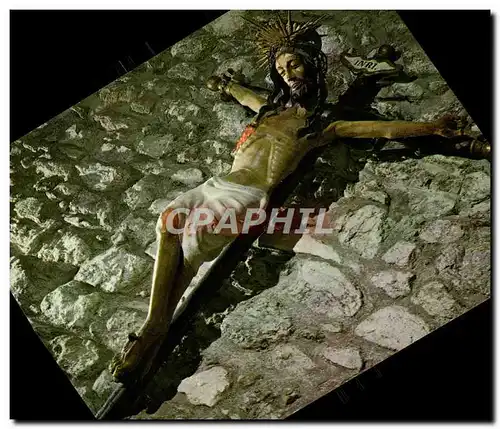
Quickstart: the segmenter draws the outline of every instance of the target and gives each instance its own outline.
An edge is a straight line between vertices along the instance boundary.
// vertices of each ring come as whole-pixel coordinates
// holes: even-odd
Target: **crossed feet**
[[[109,370],[116,381],[124,383],[141,378],[147,374],[156,355],[167,334],[167,329],[161,331],[144,326],[138,334],[130,333],[128,337],[128,341],[123,348],[121,352],[114,356],[109,365]]]

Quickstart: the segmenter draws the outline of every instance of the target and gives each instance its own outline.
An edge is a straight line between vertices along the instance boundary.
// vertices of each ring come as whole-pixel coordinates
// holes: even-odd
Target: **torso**
[[[257,187],[268,192],[294,171],[307,152],[316,146],[313,141],[297,138],[297,131],[306,125],[306,111],[298,106],[294,106],[268,118],[264,118],[255,130],[241,146],[236,153],[231,172],[224,179],[245,185]]]

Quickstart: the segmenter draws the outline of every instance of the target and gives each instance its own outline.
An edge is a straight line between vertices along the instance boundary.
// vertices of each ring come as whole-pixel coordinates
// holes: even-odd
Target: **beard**
[[[293,102],[303,102],[311,96],[316,93],[317,86],[315,81],[308,79],[297,80],[293,81],[290,87],[290,97]]]

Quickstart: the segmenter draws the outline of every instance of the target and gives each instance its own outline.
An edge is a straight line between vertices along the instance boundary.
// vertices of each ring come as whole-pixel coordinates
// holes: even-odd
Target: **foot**
[[[135,378],[139,378],[146,374],[162,343],[166,335],[166,331],[162,332],[154,331],[146,329],[141,329],[141,333],[137,335],[133,333],[129,334],[128,341],[120,353],[114,356],[110,364],[109,369],[112,375],[117,381],[122,382]]]

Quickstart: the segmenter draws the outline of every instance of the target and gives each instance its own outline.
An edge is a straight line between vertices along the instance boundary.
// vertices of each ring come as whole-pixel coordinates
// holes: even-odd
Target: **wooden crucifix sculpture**
[[[200,267],[204,262],[213,260],[239,236],[248,232],[248,225],[256,225],[253,215],[269,208],[270,201],[281,185],[297,168],[302,160],[314,149],[337,143],[340,139],[395,139],[434,135],[450,138],[464,135],[456,122],[449,117],[433,122],[331,120],[330,116],[324,114],[327,95],[326,76],[326,57],[321,48],[321,39],[316,30],[320,26],[319,19],[303,23],[293,22],[289,13],[287,22],[277,19],[265,24],[251,22],[257,27],[256,43],[263,55],[263,64],[268,65],[274,88],[267,98],[239,82],[231,74],[209,79],[208,87],[256,112],[255,118],[247,127],[238,143],[231,172],[224,176],[211,178],[201,185],[180,196],[170,203],[160,216],[156,228],[158,245],[152,283],[149,312],[140,332],[129,335],[129,341],[111,363],[110,370],[116,380],[123,381],[152,361],[167,335],[175,311],[183,294]],[[218,228],[228,212],[235,214],[236,224],[230,223],[230,228]],[[486,143],[474,146],[477,153],[488,156],[491,148]]]

